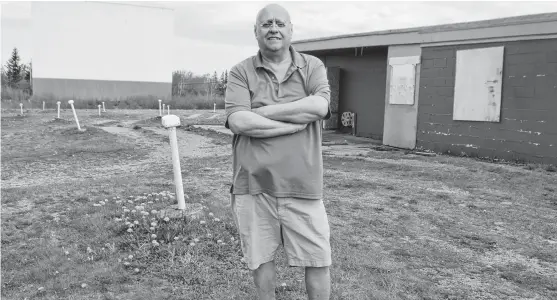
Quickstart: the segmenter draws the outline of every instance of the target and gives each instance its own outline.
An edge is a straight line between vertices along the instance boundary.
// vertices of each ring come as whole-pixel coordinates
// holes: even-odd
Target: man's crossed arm
[[[297,101],[281,104],[270,105],[254,109],[251,111],[239,111],[234,113],[229,116],[228,123],[231,130],[236,134],[249,136],[259,138],[266,138],[273,137],[295,133],[306,128],[307,124],[324,118],[328,113],[328,101],[324,98],[320,96],[309,96]]]

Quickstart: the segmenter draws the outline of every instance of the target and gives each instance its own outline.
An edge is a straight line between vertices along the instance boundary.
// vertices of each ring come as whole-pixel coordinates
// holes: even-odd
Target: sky
[[[279,3],[290,12],[294,30],[293,40],[313,38],[344,34],[472,21],[537,13],[557,12],[557,1],[488,1],[484,2],[432,1],[397,1],[379,2],[375,1],[357,2],[312,1],[304,2],[216,2],[212,1],[194,2],[179,2],[164,1],[143,3],[174,9],[174,43],[173,47],[176,70],[185,70],[200,74],[221,72],[257,52],[257,44],[253,32],[253,26],[257,12],[268,3]],[[23,62],[29,62],[31,58],[31,2],[2,2],[1,23],[1,60],[4,65],[13,48],[18,46]]]

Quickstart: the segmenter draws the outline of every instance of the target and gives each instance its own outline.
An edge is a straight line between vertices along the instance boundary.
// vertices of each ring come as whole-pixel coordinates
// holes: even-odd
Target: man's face
[[[271,10],[267,10],[262,13],[255,24],[255,33],[260,49],[274,52],[289,48],[291,42],[292,32],[292,25],[288,16],[288,15],[279,11],[274,12]]]

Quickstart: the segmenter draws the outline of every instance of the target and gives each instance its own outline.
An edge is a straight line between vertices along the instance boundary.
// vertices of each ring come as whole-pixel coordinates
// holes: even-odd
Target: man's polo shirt
[[[233,194],[254,194],[265,193],[275,197],[294,197],[310,199],[323,199],[322,124],[323,120],[318,120],[307,125],[305,129],[293,134],[268,138],[256,138],[235,134],[232,141],[233,155]],[[321,96],[330,102],[330,90],[325,67],[319,59],[313,56],[299,53],[290,47],[292,62],[282,82],[278,81],[273,73],[262,59],[260,52],[234,66],[229,73],[225,100],[226,128],[228,128],[228,118],[233,112],[246,111],[264,106],[296,101],[311,95]],[[330,110],[325,119],[330,117]]]

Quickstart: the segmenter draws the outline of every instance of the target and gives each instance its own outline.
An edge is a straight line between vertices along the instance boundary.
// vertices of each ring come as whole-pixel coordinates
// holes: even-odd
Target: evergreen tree
[[[13,48],[12,54],[6,65],[6,69],[7,85],[13,87],[22,77],[22,67],[20,64],[20,57],[17,48]]]
[[[30,62],[26,69],[25,75],[24,76],[25,80],[26,80],[30,83],[31,83],[32,75],[32,62]]]
[[[6,86],[7,84],[7,78],[4,66],[1,66],[0,75],[1,73],[1,83],[2,87]]]

